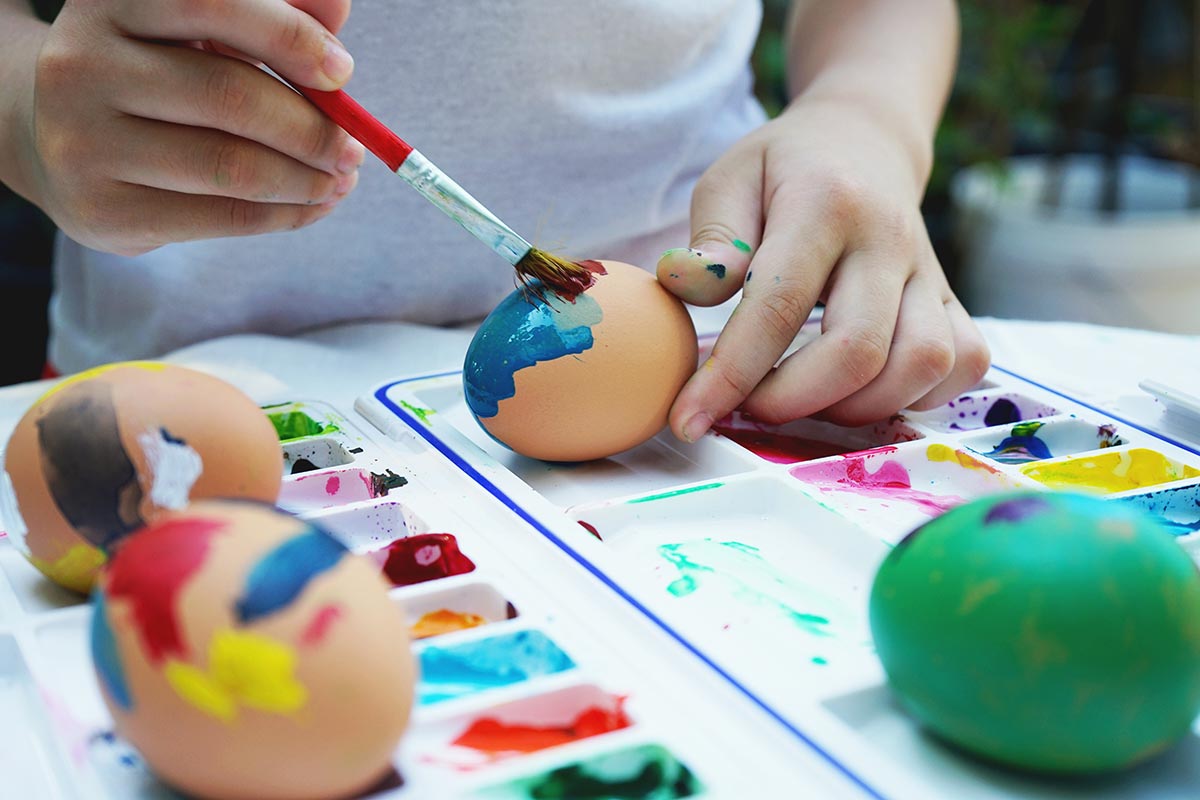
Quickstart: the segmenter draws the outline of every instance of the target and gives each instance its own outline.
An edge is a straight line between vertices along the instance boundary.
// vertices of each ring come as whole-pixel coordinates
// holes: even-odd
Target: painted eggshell
[[[1083,773],[1125,768],[1159,753],[1186,733],[1200,709],[1200,573],[1185,552],[1144,512],[1089,496],[1045,493],[1016,493],[981,499],[949,511],[916,530],[894,548],[877,573],[870,600],[870,620],[877,650],[896,694],[916,719],[940,736],[988,759],[1036,771]]]
[[[164,516],[127,539],[98,580],[91,636],[93,661],[118,734],[136,746],[160,779],[184,792],[208,798],[278,800],[343,797],[369,788],[390,772],[393,752],[407,724],[412,702],[414,669],[403,610],[390,597],[377,569],[320,528],[262,504],[243,501],[205,500]]]
[[[569,299],[547,291],[544,300],[518,288],[483,321],[468,350],[464,368],[464,392],[472,413],[489,435],[512,450],[531,457],[553,461],[580,461],[610,456],[644,442],[663,428],[676,394],[696,368],[697,344],[694,327],[685,307],[649,273],[628,264],[606,261],[585,263],[597,265],[595,283],[582,294]]]
[[[283,466],[277,435],[266,415],[252,400],[230,384],[202,372],[158,362],[126,362],[101,367],[67,378],[47,391],[19,421],[8,444],[3,465],[11,482],[11,495],[0,473],[0,511],[10,534],[32,563],[52,580],[74,591],[87,592],[106,556],[122,538],[166,510],[182,508],[191,499],[210,497],[240,497],[275,502],[280,488]]]

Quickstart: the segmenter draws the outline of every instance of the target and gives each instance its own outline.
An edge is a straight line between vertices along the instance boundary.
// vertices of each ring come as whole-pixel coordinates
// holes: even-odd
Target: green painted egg
[[[986,758],[1030,770],[1069,773],[1097,772],[1127,767],[1157,754],[1185,734],[1200,710],[1200,572],[1169,534],[1141,510],[1089,496],[1026,492],[989,497],[960,506],[918,528],[894,548],[877,573],[870,600],[870,621],[877,650],[895,693],[916,719],[945,739]]]

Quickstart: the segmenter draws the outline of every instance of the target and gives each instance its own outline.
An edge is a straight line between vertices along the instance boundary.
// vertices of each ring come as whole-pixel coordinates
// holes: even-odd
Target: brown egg
[[[267,416],[252,400],[230,384],[202,372],[157,362],[127,362],[100,367],[65,379],[45,393],[21,419],[8,442],[3,464],[13,487],[4,515],[10,533],[32,563],[50,578],[71,590],[87,593],[107,555],[122,538],[167,510],[182,508],[191,499],[210,497],[245,497],[274,503],[280,488],[283,467],[278,438]]]
[[[406,727],[412,704],[415,669],[403,609],[392,600],[379,570],[316,526],[259,503],[209,500],[163,516],[122,543],[98,581],[91,636],[94,665],[118,734],[137,747],[153,771],[165,782],[191,795],[226,800],[298,800],[348,797],[368,789],[391,773],[393,753]]]
[[[587,262],[596,270],[595,284],[577,297],[565,298],[547,291],[545,301],[518,288],[483,321],[468,350],[464,367],[464,388],[468,406],[484,429],[499,442],[526,456],[553,461],[580,461],[610,456],[644,442],[663,428],[675,396],[697,366],[697,339],[687,308],[648,272],[621,262]]]

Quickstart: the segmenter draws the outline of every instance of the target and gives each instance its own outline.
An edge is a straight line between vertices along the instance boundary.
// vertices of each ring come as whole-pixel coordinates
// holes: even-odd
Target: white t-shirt
[[[341,37],[357,62],[348,92],[535,245],[568,257],[620,259],[652,269],[663,248],[686,245],[690,192],[699,174],[735,141],[765,120],[752,94],[749,58],[762,16],[759,0],[441,0],[357,0]],[[431,205],[370,155],[357,188],[332,214],[312,226],[293,232],[177,244],[132,259],[100,253],[60,237],[55,267],[50,361],[64,373],[115,360],[149,357],[204,339],[237,332],[292,333],[346,321],[384,319],[449,324],[483,317],[514,285],[513,269]]]

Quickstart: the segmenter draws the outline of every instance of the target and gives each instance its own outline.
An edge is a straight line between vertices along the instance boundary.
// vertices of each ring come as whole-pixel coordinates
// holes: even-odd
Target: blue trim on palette
[[[1153,430],[1099,407],[1080,400],[1032,379],[1027,378],[1020,374],[993,364],[992,368],[998,371],[1083,407],[1157,439],[1164,441],[1184,451],[1200,456],[1200,449],[1175,439],[1165,434]]]
[[[639,612],[701,661],[750,701],[820,756],[829,764],[868,795],[879,800],[886,800],[884,796],[738,680],[715,662],[662,619],[545,526],[432,432],[427,426],[388,398],[387,393],[393,387],[422,380],[452,376],[459,373],[451,371],[395,381],[375,390],[375,398],[469,477]]]

